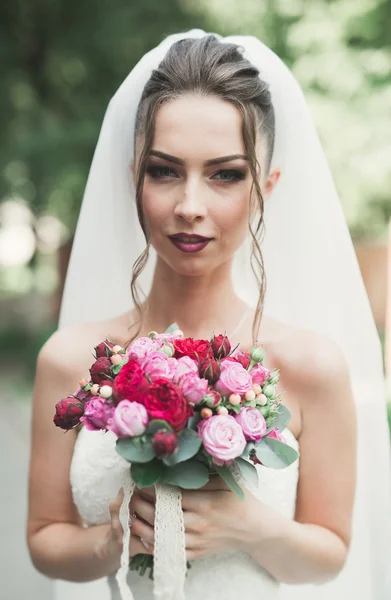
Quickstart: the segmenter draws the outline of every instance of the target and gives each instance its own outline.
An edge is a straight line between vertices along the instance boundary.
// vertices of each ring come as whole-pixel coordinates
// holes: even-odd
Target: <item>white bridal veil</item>
[[[390,564],[390,452],[385,403],[385,391],[380,343],[349,233],[331,175],[300,87],[288,69],[276,55],[256,38],[248,36],[233,36],[220,39],[242,45],[245,55],[270,85],[276,117],[276,140],[273,163],[282,168],[281,179],[266,207],[266,232],[262,246],[267,278],[265,313],[289,324],[318,332],[336,341],[345,353],[350,369],[358,415],[358,479],[353,521],[353,538],[348,560],[341,574],[332,582],[319,586],[282,586],[282,599],[287,600],[348,600],[385,600],[391,598],[391,586],[386,574]],[[133,138],[136,111],[145,83],[172,43],[182,38],[205,36],[205,31],[196,29],[169,37],[143,57],[131,72],[112,99],[106,113],[91,168],[78,222],[63,296],[59,326],[111,317],[131,309],[130,280],[133,263],[146,246],[138,220],[130,164],[133,157]],[[248,243],[238,252],[233,272],[234,283],[241,296],[249,303],[255,305],[258,293],[250,267]],[[147,293],[152,279],[154,256],[140,279]],[[73,597],[61,593],[62,582],[58,582],[58,599]]]

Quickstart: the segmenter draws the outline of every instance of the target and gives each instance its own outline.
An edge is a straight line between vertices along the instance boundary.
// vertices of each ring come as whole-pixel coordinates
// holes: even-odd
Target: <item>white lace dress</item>
[[[70,475],[74,501],[86,526],[104,523],[110,521],[108,505],[116,496],[120,487],[124,470],[129,469],[129,464],[117,454],[115,447],[116,437],[110,432],[92,432],[83,428],[79,433],[75,446]],[[263,569],[245,553],[234,551],[228,551],[215,556],[192,561],[192,566],[187,572],[185,588],[186,600],[275,600],[278,596],[279,584]],[[256,494],[259,499],[275,508],[288,517],[293,518],[295,507],[299,460],[287,468],[280,471],[257,466],[259,473],[259,486]],[[89,583],[79,584],[60,581],[56,582],[56,600],[118,600],[119,596],[115,576]],[[128,582],[136,600],[153,600],[152,582],[147,575],[141,576],[133,571],[128,573]],[[298,450],[298,442],[289,430],[284,430],[287,443]]]

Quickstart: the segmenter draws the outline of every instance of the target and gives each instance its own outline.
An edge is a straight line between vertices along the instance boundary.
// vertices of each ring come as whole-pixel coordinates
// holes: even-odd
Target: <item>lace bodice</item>
[[[111,432],[93,432],[83,428],[79,433],[75,446],[71,468],[70,477],[74,501],[86,526],[105,523],[110,521],[109,505],[118,493],[124,474],[129,468],[129,463],[117,454],[115,447],[116,436]],[[273,600],[278,597],[278,584],[269,574],[255,563],[247,554],[236,551],[228,551],[215,556],[192,561],[192,567],[188,570],[185,587],[186,600],[216,600],[220,598],[227,600],[237,600],[242,597],[248,600]],[[259,481],[258,490],[250,490],[258,498],[290,518],[294,517],[299,460],[286,469],[274,470],[258,465]],[[153,600],[152,583],[147,576],[142,577],[137,573],[129,572],[128,581],[136,600]],[[108,582],[110,587],[112,600],[119,598],[115,577],[109,577]],[[298,442],[289,430],[284,430],[287,442],[298,450]]]

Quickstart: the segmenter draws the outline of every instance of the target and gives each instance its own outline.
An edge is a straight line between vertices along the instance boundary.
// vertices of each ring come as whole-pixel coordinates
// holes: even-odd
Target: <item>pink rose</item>
[[[241,427],[234,417],[227,415],[216,415],[206,419],[202,420],[197,426],[199,434],[202,440],[205,449],[213,458],[213,462],[219,466],[230,465],[235,458],[241,456],[246,446],[246,440]]]
[[[174,378],[176,371],[176,360],[168,357],[165,353],[156,351],[147,355],[142,363],[142,369],[152,382],[159,378],[165,378],[171,380]]]
[[[127,358],[139,361],[143,361],[147,355],[158,350],[162,346],[162,342],[156,339],[152,340],[151,338],[147,337],[140,337],[134,341],[131,345],[129,345],[126,351]]]
[[[235,415],[234,417],[241,427],[247,441],[248,440],[259,442],[266,432],[267,428],[266,420],[259,409],[250,407],[242,407],[239,414]]]
[[[268,437],[276,439],[284,443],[286,443],[286,438],[280,433],[278,428],[277,428],[273,430],[266,436]]]
[[[180,382],[180,386],[185,397],[190,403],[196,404],[203,398],[206,393],[209,384],[207,379],[201,379],[197,374],[193,373],[188,373],[182,377]]]
[[[84,416],[80,419],[85,425],[86,429],[95,431],[98,430],[106,429],[107,425],[113,414],[114,409],[112,405],[107,402],[104,398],[97,396],[93,396],[90,400],[86,402],[84,409]]]
[[[198,374],[198,367],[196,362],[188,356],[184,356],[176,360],[176,370],[174,380],[177,384],[180,381],[181,377],[189,373]]]
[[[250,374],[252,378],[253,383],[257,383],[261,385],[262,385],[269,379],[270,375],[270,370],[258,363],[250,370]]]
[[[145,407],[137,402],[125,399],[119,402],[114,411],[113,417],[108,424],[108,429],[112,431],[118,438],[131,437],[139,436],[144,433],[148,423],[148,414]]]
[[[246,392],[252,389],[252,380],[249,373],[240,363],[229,360],[223,360],[221,363],[221,370],[220,377],[216,383],[215,388],[223,395],[229,395],[232,393],[236,393],[242,395]]]

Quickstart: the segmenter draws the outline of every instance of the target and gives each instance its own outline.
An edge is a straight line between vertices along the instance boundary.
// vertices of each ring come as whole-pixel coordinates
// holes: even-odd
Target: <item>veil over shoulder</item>
[[[334,183],[300,86],[284,63],[259,40],[250,36],[217,37],[224,43],[232,42],[241,46],[246,57],[259,69],[261,77],[269,83],[276,117],[276,138],[272,164],[281,167],[282,176],[265,209],[265,235],[261,245],[267,279],[264,313],[284,322],[327,336],[340,346],[348,363],[357,408],[358,430],[357,490],[354,509],[352,542],[347,563],[337,579],[322,585],[282,586],[281,597],[285,600],[344,600],[348,599],[385,600],[391,598],[391,581],[387,578],[391,555],[390,447],[387,423],[381,346],[349,232]],[[195,29],[168,37],[141,59],[121,85],[108,106],[91,167],[78,222],[63,295],[59,326],[112,317],[131,308],[130,277],[133,263],[146,246],[138,220],[130,166],[133,156],[133,140],[136,111],[144,85],[173,42],[186,37],[202,37],[206,32]],[[249,304],[255,305],[259,293],[250,266],[250,237],[236,255],[232,277],[239,295]],[[154,254],[140,279],[147,294],[152,278]],[[99,242],[110,238],[110,250],[100,254],[99,263],[94,258]],[[98,294],[91,283],[102,279],[103,272],[105,281]],[[59,581],[56,600],[64,598]]]

